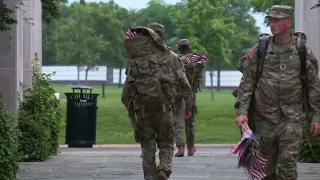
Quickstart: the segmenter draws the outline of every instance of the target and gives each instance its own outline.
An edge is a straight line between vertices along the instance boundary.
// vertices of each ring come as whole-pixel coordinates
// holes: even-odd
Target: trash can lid
[[[92,88],[87,86],[75,86],[71,88],[74,89],[85,89],[92,90]]]

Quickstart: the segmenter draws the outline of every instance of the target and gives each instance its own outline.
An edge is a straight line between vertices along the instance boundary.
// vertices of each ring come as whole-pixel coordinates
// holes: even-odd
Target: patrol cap
[[[189,45],[189,40],[187,39],[182,39],[178,41],[178,44],[179,46],[184,45]]]
[[[294,14],[294,10],[291,6],[283,5],[275,5],[271,7],[271,9],[270,13],[265,17],[270,18],[268,17],[277,18],[292,18]]]
[[[148,27],[154,31],[157,31],[162,33],[165,34],[165,29],[163,25],[158,23],[151,23],[146,26]]]

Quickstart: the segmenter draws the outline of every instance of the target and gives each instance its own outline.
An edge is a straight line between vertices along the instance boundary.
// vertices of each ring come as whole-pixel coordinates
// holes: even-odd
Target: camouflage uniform
[[[187,143],[188,153],[189,156],[193,156],[193,155],[196,150],[194,146],[195,144],[194,138],[195,134],[195,117],[197,113],[196,98],[196,92],[197,91],[193,90],[193,95],[192,104],[191,115],[189,119],[185,120],[184,119],[184,107],[185,105],[183,100],[181,96],[177,96],[175,103],[173,107],[173,111],[174,125],[175,133],[176,147],[178,147],[178,151],[175,156],[180,157],[184,156],[184,149],[185,145],[184,136],[185,133]],[[188,53],[190,54],[178,54],[182,62],[192,57],[192,53]],[[187,39],[181,39],[178,43],[179,46],[184,45],[189,46],[189,40]],[[186,73],[189,82],[192,87],[193,80],[192,77],[192,74],[190,74]]]
[[[253,47],[239,62],[238,67],[243,72],[243,76],[241,80],[237,98],[240,107],[235,109],[237,116],[242,115],[247,116],[249,106],[252,96],[255,96],[253,101],[255,110],[254,116],[256,131],[256,135],[260,144],[262,154],[268,158],[267,175],[264,179],[269,180],[281,180],[288,179],[293,180],[297,179],[297,158],[302,136],[303,104],[302,83],[300,79],[301,68],[299,56],[297,38],[292,36],[291,41],[284,44],[275,44],[271,35],[269,42],[261,76],[257,83],[256,79],[258,42]],[[313,117],[313,121],[320,122],[320,83],[316,69],[317,60],[309,47],[307,47],[307,75],[309,80],[308,87],[308,93],[311,106],[315,109],[316,113]],[[287,17],[292,18],[293,14],[293,8],[286,6],[277,6],[272,6],[272,10],[268,16],[275,18],[282,18]],[[257,88],[253,88],[255,83]]]
[[[172,172],[172,159],[174,147],[173,144],[173,125],[171,113],[172,109],[171,105],[161,105],[153,107],[146,106],[134,100],[130,99],[130,95],[132,92],[127,88],[123,88],[122,96],[123,102],[126,102],[125,106],[128,108],[131,102],[133,104],[137,125],[139,140],[141,144],[142,150],[142,160],[144,175],[144,180],[158,180],[167,179]],[[170,59],[172,65],[173,65],[172,69],[174,69],[174,74],[176,81],[180,86],[183,91],[181,92],[187,103],[187,110],[191,109],[190,108],[192,94],[191,91],[190,86],[185,75],[183,67],[179,58],[173,55],[169,53],[166,57]],[[154,39],[168,52],[162,41],[158,35],[155,36],[155,33],[150,29],[154,34],[152,34]],[[157,150],[157,146],[159,149],[159,155],[160,163],[157,169],[156,165],[155,156]],[[127,85],[124,83],[124,87]]]

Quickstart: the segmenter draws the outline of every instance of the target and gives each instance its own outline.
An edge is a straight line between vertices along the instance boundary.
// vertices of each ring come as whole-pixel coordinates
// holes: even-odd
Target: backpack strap
[[[301,65],[301,78],[303,85],[307,85],[308,82],[307,77],[307,67],[306,69],[307,63],[307,55],[306,40],[303,39],[299,39],[300,43],[298,44],[300,45],[299,48],[299,54]]]
[[[270,35],[266,33],[264,33],[259,35],[259,45],[257,55],[258,56],[257,61],[256,81],[257,83],[261,76],[263,71],[264,60],[267,53],[267,48],[269,43]]]

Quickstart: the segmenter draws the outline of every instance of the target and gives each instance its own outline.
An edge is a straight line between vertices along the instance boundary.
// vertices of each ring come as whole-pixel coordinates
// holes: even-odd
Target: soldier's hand
[[[191,116],[191,111],[185,113],[185,117],[184,120],[188,120]]]
[[[312,122],[311,125],[311,131],[310,131],[313,137],[314,136],[318,136],[320,133],[320,122]]]
[[[248,120],[247,116],[241,115],[236,118],[236,123],[239,128],[241,128],[241,127],[243,123],[248,121]]]

